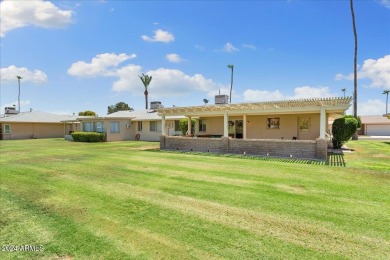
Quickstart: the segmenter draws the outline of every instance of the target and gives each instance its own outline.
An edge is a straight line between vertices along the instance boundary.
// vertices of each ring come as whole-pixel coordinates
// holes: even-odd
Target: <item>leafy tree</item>
[[[145,88],[144,94],[145,96],[145,106],[147,110],[148,108],[148,87],[152,79],[152,76],[146,75],[142,73],[142,76],[139,76],[139,77],[141,80]]]
[[[80,112],[79,113],[78,115],[81,116],[97,116],[97,114],[93,111],[88,110]]]
[[[186,118],[184,119],[180,119],[179,123],[179,127],[183,135],[186,135],[188,130],[188,119]],[[195,132],[195,125],[196,121],[197,120],[193,119],[191,121],[191,133],[189,134],[194,134]]]
[[[108,106],[108,110],[107,114],[109,114],[119,111],[133,111],[134,109],[130,107],[129,106],[127,103],[123,102],[119,102],[114,105]]]
[[[358,120],[356,119],[352,116],[344,116],[344,117],[334,120],[332,127],[332,131],[333,137],[332,139],[333,147],[337,149],[341,148],[343,144],[347,142],[357,130],[358,126]]]

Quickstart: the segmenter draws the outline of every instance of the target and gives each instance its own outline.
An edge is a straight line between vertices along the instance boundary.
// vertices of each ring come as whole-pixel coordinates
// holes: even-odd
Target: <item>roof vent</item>
[[[228,104],[229,96],[227,95],[216,95],[215,98],[215,104]]]
[[[154,109],[163,108],[163,107],[160,101],[153,101],[151,102],[150,103],[150,109]]]

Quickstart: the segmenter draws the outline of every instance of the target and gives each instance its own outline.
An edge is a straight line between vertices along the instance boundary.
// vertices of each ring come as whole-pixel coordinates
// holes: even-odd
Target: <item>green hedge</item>
[[[333,140],[332,138],[333,147],[337,149],[341,148],[343,144],[347,142],[357,130],[358,122],[359,121],[354,118],[355,117],[345,116],[344,117],[336,119],[333,123],[332,128]]]
[[[79,142],[101,142],[105,140],[105,135],[104,133],[90,132],[75,132],[71,134],[74,141]]]

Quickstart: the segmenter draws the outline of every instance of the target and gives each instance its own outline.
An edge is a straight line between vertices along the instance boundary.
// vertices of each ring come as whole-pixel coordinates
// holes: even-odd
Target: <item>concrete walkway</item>
[[[390,135],[388,136],[370,136],[360,135],[359,138],[359,140],[390,140]]]

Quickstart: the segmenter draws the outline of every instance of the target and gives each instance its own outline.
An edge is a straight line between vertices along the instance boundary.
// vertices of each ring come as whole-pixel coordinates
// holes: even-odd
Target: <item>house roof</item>
[[[337,113],[343,112],[348,109],[351,104],[352,97],[336,97],[334,98],[299,99],[295,100],[271,101],[265,102],[243,103],[231,104],[211,105],[183,107],[161,108],[155,110],[161,115],[200,115],[205,114],[209,115],[211,114],[220,115],[226,112],[231,115],[238,114],[258,114],[273,113],[296,112],[308,112],[319,111],[322,106],[330,113],[332,112]]]
[[[62,121],[71,120],[76,118],[76,116],[64,115],[59,115],[46,112],[38,111],[33,110],[35,111],[27,112],[22,112],[18,114],[4,117],[0,118],[0,122],[5,123],[59,123]]]
[[[390,124],[390,119],[381,115],[372,115],[368,116],[360,116],[362,124]]]
[[[155,110],[147,110],[143,109],[145,110],[124,111],[120,111],[107,115],[103,117],[77,117],[77,120],[84,121],[86,121],[92,119],[98,120],[113,119],[128,119],[132,121],[156,121],[161,120],[161,118]],[[171,116],[166,118],[166,119],[171,120],[185,118],[182,116]]]

